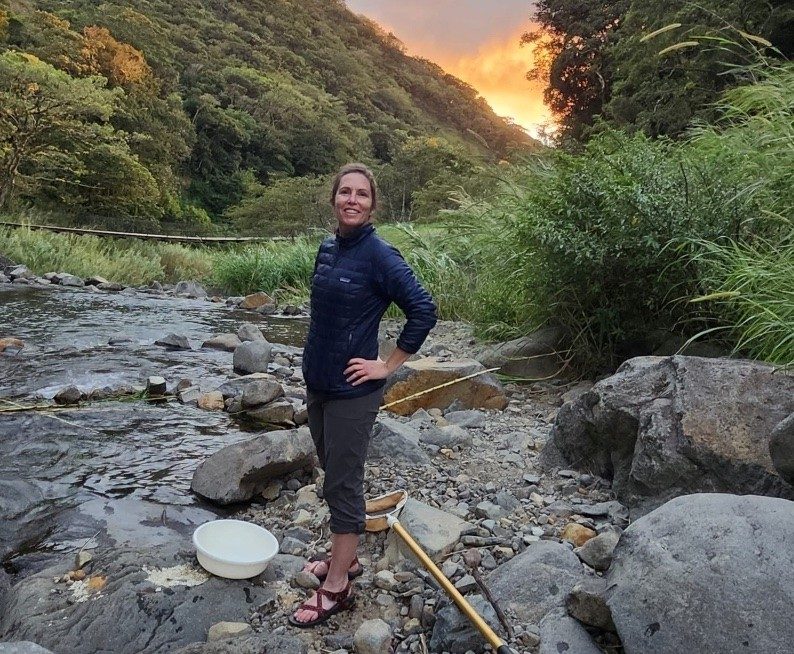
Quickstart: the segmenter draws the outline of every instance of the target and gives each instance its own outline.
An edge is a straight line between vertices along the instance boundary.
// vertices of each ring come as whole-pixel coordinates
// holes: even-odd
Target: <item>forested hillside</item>
[[[348,159],[362,159],[381,167],[389,209],[403,217],[411,215],[415,191],[444,189],[445,175],[461,175],[481,161],[496,161],[536,145],[523,131],[496,116],[474,89],[427,61],[406,56],[403,44],[371,22],[350,13],[341,0],[161,1],[20,0],[0,5],[0,210],[29,206],[53,210],[52,220],[148,229],[178,224],[186,231],[206,230],[231,218],[244,228],[254,220],[261,223],[261,198],[277,204],[299,198],[308,224],[322,211],[306,210],[329,172]]]

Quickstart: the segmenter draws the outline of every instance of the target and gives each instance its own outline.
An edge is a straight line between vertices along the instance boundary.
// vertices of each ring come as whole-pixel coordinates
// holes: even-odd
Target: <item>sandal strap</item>
[[[336,592],[329,591],[322,587],[317,589],[314,598],[314,604],[310,599],[300,605],[298,610],[308,610],[317,614],[318,618],[335,607],[326,608],[322,606],[322,597],[326,597],[337,604],[346,600],[351,595],[351,582],[349,582],[343,590]]]
[[[351,583],[349,580],[347,584],[341,591],[333,592],[322,587],[317,590],[317,596],[321,595],[336,603],[343,601],[349,597],[351,593]]]

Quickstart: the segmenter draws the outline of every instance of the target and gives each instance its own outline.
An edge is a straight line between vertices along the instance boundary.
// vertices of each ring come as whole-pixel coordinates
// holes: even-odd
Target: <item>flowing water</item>
[[[131,398],[97,402],[67,411],[0,413],[0,555],[14,571],[43,564],[49,552],[72,549],[88,541],[92,547],[109,538],[117,545],[159,545],[173,538],[172,530],[183,536],[195,525],[218,514],[189,491],[193,471],[205,457],[224,446],[251,437],[226,414],[175,403],[154,404]],[[111,294],[86,290],[0,284],[0,337],[15,336],[26,342],[18,354],[0,353],[0,410],[43,402],[68,385],[75,385],[85,392],[100,388],[115,389],[130,385],[143,386],[148,375],[162,375],[171,386],[181,379],[191,379],[207,392],[232,376],[232,353],[198,348],[202,341],[219,332],[236,332],[242,323],[256,323],[271,342],[301,346],[306,329],[305,320],[272,318],[203,301],[131,291]],[[155,340],[172,332],[187,336],[194,350],[174,351],[152,345]],[[108,345],[109,339],[129,339],[116,345]]]

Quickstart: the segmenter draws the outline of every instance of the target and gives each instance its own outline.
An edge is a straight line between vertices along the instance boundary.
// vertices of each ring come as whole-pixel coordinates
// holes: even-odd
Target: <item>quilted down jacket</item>
[[[397,341],[397,346],[410,354],[417,351],[436,322],[436,307],[430,295],[420,284],[398,250],[378,236],[373,225],[366,224],[347,237],[338,235],[324,239],[317,254],[311,288],[311,319],[303,357],[302,371],[308,389],[341,398],[351,398],[365,395],[384,385],[386,380],[369,380],[355,387],[345,380],[344,371],[350,358],[376,359],[378,355],[378,329],[381,318],[392,301],[405,313],[407,321]]]

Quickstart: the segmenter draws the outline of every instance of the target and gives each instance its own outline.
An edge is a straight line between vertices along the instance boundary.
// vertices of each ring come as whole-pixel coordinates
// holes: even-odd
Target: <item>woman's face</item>
[[[372,205],[372,191],[370,183],[366,176],[357,172],[352,172],[344,175],[341,179],[334,200],[334,213],[338,223],[340,234],[345,235],[360,226],[369,222]]]

